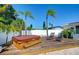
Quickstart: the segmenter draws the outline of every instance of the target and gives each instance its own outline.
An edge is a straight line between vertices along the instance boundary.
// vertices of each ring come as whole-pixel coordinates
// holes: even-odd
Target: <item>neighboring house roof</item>
[[[72,22],[67,24],[66,24],[62,27],[64,28],[68,28],[73,27],[78,25],[79,27],[79,22]]]
[[[65,25],[68,25],[79,24],[79,22],[72,22],[67,24]]]
[[[54,29],[59,28],[63,29],[63,27],[61,26],[57,26],[53,27],[49,27],[48,29]]]
[[[73,22],[68,24],[77,24],[78,23],[79,25],[79,22]]]
[[[57,26],[53,27],[49,27],[48,29],[54,29],[58,28],[63,29],[63,27],[61,26]],[[33,30],[45,30],[41,27],[43,26],[37,28],[33,28]]]

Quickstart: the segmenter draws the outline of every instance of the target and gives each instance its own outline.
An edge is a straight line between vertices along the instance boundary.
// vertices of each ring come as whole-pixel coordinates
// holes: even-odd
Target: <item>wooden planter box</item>
[[[23,36],[18,36],[12,37],[13,43],[14,46],[18,49],[24,49],[28,47],[41,42],[41,40],[40,36],[32,35],[21,35]]]

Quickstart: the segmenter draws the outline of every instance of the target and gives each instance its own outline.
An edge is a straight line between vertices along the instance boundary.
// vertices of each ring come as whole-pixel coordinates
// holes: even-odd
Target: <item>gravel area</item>
[[[49,52],[45,54],[39,54],[42,55],[79,55],[79,47],[74,48],[66,49],[58,51]]]

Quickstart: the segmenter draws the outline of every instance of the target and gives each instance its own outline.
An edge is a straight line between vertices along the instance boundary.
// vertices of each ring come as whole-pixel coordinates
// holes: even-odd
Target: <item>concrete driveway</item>
[[[41,55],[79,55],[79,47],[74,48],[67,49],[56,51],[50,52],[43,54],[38,54]]]

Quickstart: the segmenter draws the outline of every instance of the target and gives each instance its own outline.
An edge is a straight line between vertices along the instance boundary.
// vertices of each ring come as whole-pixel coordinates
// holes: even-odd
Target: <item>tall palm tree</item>
[[[29,11],[23,11],[25,12],[20,12],[21,14],[25,16],[25,20],[26,22],[28,16],[30,18],[33,19],[35,18],[33,17],[31,12]],[[26,31],[25,31],[26,36],[27,35],[27,31]],[[27,26],[26,24],[26,29],[27,30]]]
[[[46,26],[47,38],[48,40],[48,16],[51,16],[55,18],[55,16],[56,12],[54,10],[50,9],[47,11],[46,18]]]

